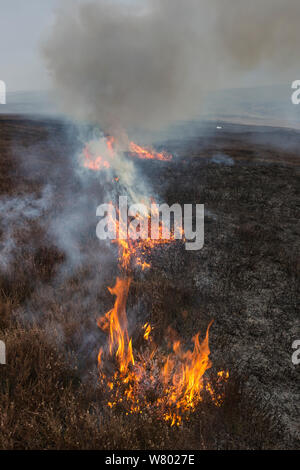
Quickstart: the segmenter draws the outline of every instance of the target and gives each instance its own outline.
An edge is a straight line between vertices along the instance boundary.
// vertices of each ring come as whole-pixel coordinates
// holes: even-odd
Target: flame
[[[173,156],[168,154],[164,151],[160,153],[153,150],[154,149],[148,150],[146,149],[133,142],[130,142],[129,147],[130,152],[131,152],[136,156],[141,159],[161,160],[162,161],[171,161]]]
[[[202,393],[205,389],[211,394],[212,400],[216,406],[220,406],[222,397],[216,393],[212,385],[208,382],[204,383],[204,374],[211,367],[209,343],[209,329],[212,323],[208,326],[204,340],[200,342],[200,333],[197,333],[193,339],[194,346],[193,350],[185,350],[179,340],[173,342],[172,352],[166,356],[158,347],[152,344],[151,349],[146,350],[147,360],[138,352],[134,358],[132,340],[129,336],[126,309],[126,305],[131,279],[127,278],[123,279],[117,278],[115,286],[109,289],[110,293],[116,296],[114,307],[98,320],[98,326],[109,334],[109,356],[117,362],[117,369],[112,377],[107,377],[103,370],[102,358],[105,353],[101,347],[98,357],[98,361],[101,380],[107,385],[111,398],[107,404],[111,408],[121,404],[126,407],[127,413],[143,413],[143,410],[151,408],[157,411],[160,416],[172,426],[181,424],[183,417],[194,411],[199,402],[202,401]],[[148,341],[152,328],[149,323],[145,323],[142,328],[144,332],[144,340]],[[146,394],[149,389],[159,391],[155,400],[147,401]],[[218,381],[228,379],[229,373],[221,370],[218,374]],[[161,365],[157,371],[157,364]]]
[[[106,149],[105,147],[103,151],[104,155],[94,155],[88,143],[85,145],[82,151],[82,163],[84,167],[94,171],[99,171],[105,169],[111,168],[110,160],[115,157],[115,138],[111,136],[108,136],[104,138]]]
[[[149,323],[145,323],[143,327],[144,331],[144,338],[147,342],[148,341],[150,333],[151,333],[152,328],[150,324]]]
[[[152,149],[148,149],[144,148],[133,142],[129,142],[128,138],[122,139],[126,142],[125,147],[119,146],[116,140],[113,136],[106,136],[104,140],[105,140],[106,149],[104,151],[104,155],[93,155],[93,154],[88,144],[83,148],[82,153],[83,159],[82,157],[84,167],[94,171],[99,171],[112,167],[109,160],[115,157],[118,149],[126,149],[135,157],[142,159],[146,159],[166,161],[171,161],[173,156],[164,151],[158,152]],[[117,181],[119,179],[114,179]]]
[[[116,224],[116,239],[111,241],[118,246],[118,262],[121,275],[117,278],[114,286],[108,288],[110,293],[115,296],[114,307],[98,319],[98,327],[108,334],[108,348],[100,348],[98,355],[99,379],[107,388],[108,397],[107,405],[110,409],[121,405],[127,413],[137,413],[141,414],[150,409],[155,411],[160,419],[167,421],[172,426],[179,426],[184,418],[188,419],[190,413],[194,412],[206,390],[217,407],[222,405],[223,395],[205,377],[206,371],[211,367],[209,343],[209,332],[212,322],[208,326],[205,337],[201,342],[199,331],[193,338],[193,349],[187,349],[181,341],[174,337],[169,341],[168,353],[156,345],[152,335],[153,328],[148,322],[143,325],[143,346],[134,352],[133,341],[129,334],[126,306],[128,295],[132,279],[131,275],[134,265],[144,270],[150,268],[149,256],[155,247],[175,242],[174,231],[179,229],[184,240],[183,228],[173,227],[170,239],[163,239],[163,224],[159,221],[159,238],[151,239],[151,211],[139,217],[146,217],[146,223],[140,223],[141,230],[147,226],[148,230],[144,237],[136,240],[131,239],[125,231],[126,229],[120,221],[120,215],[117,208],[118,219],[110,221]],[[93,158],[87,145],[83,151],[85,167],[94,170],[100,170],[110,167],[109,159],[115,157],[116,143],[114,137],[107,137],[105,155]],[[152,150],[148,150],[130,141],[129,149],[133,156],[143,159],[170,161],[173,157],[164,152],[159,153]],[[217,376],[217,387],[229,378],[229,371],[220,371]],[[107,361],[113,364],[112,372],[107,373],[104,366]],[[119,176],[114,176],[113,181],[119,181]],[[150,391],[152,396],[151,401],[147,398]]]
[[[83,154],[84,158],[83,165],[84,167],[94,171],[98,171],[105,168],[109,168],[110,166],[109,162],[102,157],[101,155],[94,157],[92,155],[89,149],[88,145],[86,145],[83,150]]]
[[[115,138],[112,136],[107,136],[106,139],[106,144],[109,152],[113,157],[115,154],[114,146],[115,144]]]
[[[173,354],[169,355],[162,370],[162,376],[163,382],[167,387],[167,404],[172,412],[168,411],[165,416],[166,421],[171,421],[171,425],[177,424],[178,426],[181,422],[181,413],[188,411],[193,411],[201,399],[201,393],[203,389],[203,378],[204,374],[211,366],[211,362],[209,359],[210,351],[208,341],[209,329],[212,323],[208,326],[204,341],[201,344],[199,339],[200,333],[197,333],[193,339],[194,345],[193,351],[189,350],[183,351],[180,341],[176,341],[173,346]]]
[[[150,268],[151,266],[150,262],[145,259],[155,247],[172,243],[176,241],[174,237],[174,231],[176,230],[180,232],[183,240],[185,240],[184,235],[184,231],[182,227],[172,227],[170,234],[170,238],[163,238],[163,223],[159,220],[159,238],[155,239],[151,239],[151,220],[150,209],[147,214],[143,216],[137,216],[141,221],[141,225],[143,228],[142,218],[146,219],[146,225],[148,226],[148,230],[146,234],[143,234],[143,238],[135,240],[128,238],[127,227],[120,223],[120,217],[119,210],[116,206],[115,208],[118,218],[110,220],[111,224],[115,226],[116,239],[112,240],[112,243],[117,245],[119,250],[118,262],[120,269],[127,272],[130,267],[131,261],[134,260],[134,264],[144,270]],[[156,201],[152,200],[152,204]],[[151,206],[155,208],[156,206]]]
[[[121,279],[117,278],[115,286],[108,289],[111,294],[116,296],[116,300],[113,308],[106,313],[105,316],[98,320],[98,326],[104,331],[109,332],[109,349],[111,356],[115,350],[115,355],[119,363],[120,372],[126,372],[128,368],[129,364],[134,364],[134,359],[132,349],[132,342],[128,335],[127,327],[126,304],[131,279]],[[102,350],[101,352],[100,359],[101,363]],[[99,361],[99,354],[98,356],[98,363]]]

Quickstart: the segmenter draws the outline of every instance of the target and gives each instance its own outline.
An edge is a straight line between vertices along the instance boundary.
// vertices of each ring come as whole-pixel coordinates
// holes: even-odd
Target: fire
[[[112,166],[110,161],[115,157],[115,139],[111,136],[107,136],[106,138],[101,140],[101,142],[104,142],[104,148],[100,155],[94,150],[96,149],[91,149],[89,144],[86,144],[82,151],[82,163],[85,168],[95,171],[99,171],[104,169],[108,169]]]
[[[201,399],[201,392],[203,389],[203,377],[205,372],[211,367],[211,363],[209,359],[210,352],[208,342],[209,329],[212,323],[212,321],[208,327],[204,341],[200,344],[199,333],[193,338],[194,346],[193,351],[183,351],[180,341],[176,341],[173,346],[173,354],[169,355],[162,372],[164,384],[168,384],[167,404],[170,409],[175,411],[166,413],[165,419],[171,421],[172,425],[181,423],[181,413],[187,411],[193,411]]]
[[[171,341],[168,352],[157,346],[152,335],[153,328],[149,322],[142,325],[143,345],[135,351],[133,339],[129,334],[128,320],[126,310],[127,300],[132,279],[133,266],[138,266],[143,270],[150,268],[149,255],[155,247],[175,242],[174,231],[181,231],[184,238],[183,228],[173,227],[171,239],[162,239],[163,227],[162,222],[159,222],[159,237],[151,239],[151,218],[149,209],[148,215],[140,215],[147,218],[145,224],[140,223],[140,227],[149,227],[146,237],[135,239],[129,238],[120,220],[120,213],[115,221],[117,238],[111,242],[118,245],[118,262],[121,275],[117,278],[114,286],[107,289],[115,297],[114,306],[97,320],[98,327],[108,334],[108,349],[101,347],[98,354],[98,363],[100,380],[107,388],[108,397],[107,406],[111,408],[122,406],[126,413],[143,413],[147,410],[155,411],[160,419],[167,421],[172,426],[179,426],[184,418],[188,419],[190,413],[194,412],[197,406],[203,399],[203,393],[208,391],[215,406],[221,406],[223,397],[205,377],[206,371],[211,367],[209,343],[209,331],[212,321],[208,326],[205,337],[201,342],[199,331],[193,338],[193,349],[188,349],[177,339]],[[103,155],[94,156],[87,145],[83,151],[83,166],[95,171],[109,168],[111,159],[116,158],[116,143],[114,137],[107,137]],[[173,158],[165,152],[158,153],[153,150],[148,150],[130,141],[129,150],[132,155],[145,159],[169,161]],[[219,371],[216,384],[224,383],[229,377],[228,371]],[[111,362],[114,372],[107,373],[104,365]],[[118,174],[112,181],[119,181]],[[149,392],[152,398],[148,400]]]
[[[83,150],[83,154],[84,158],[83,165],[84,167],[94,171],[97,171],[106,168],[106,169],[110,167],[110,165],[108,161],[103,158],[103,156],[99,155],[100,156],[93,157],[90,151],[88,146],[86,145]]]
[[[184,231],[182,227],[173,227],[170,232],[170,238],[163,238],[163,224],[160,220],[158,223],[158,239],[151,239],[151,211],[149,210],[147,214],[140,216],[141,222],[143,217],[145,219],[145,223],[148,227],[145,238],[139,238],[135,240],[130,238],[128,238],[127,227],[125,228],[119,219],[115,220],[111,219],[111,224],[115,225],[116,239],[112,240],[112,243],[118,245],[119,252],[118,261],[120,268],[124,271],[128,271],[131,265],[131,261],[134,260],[135,265],[140,267],[143,270],[150,268],[151,264],[145,259],[154,248],[171,243],[175,242],[174,234],[175,230],[181,233],[182,240],[185,240],[184,235]],[[120,215],[118,208],[115,208],[119,218]],[[156,202],[153,199],[152,202]]]
[[[107,331],[109,334],[109,349],[111,356],[114,352],[119,364],[119,369],[121,373],[127,372],[129,364],[134,364],[134,359],[132,349],[132,342],[128,335],[126,309],[126,304],[130,282],[131,282],[130,278],[126,279],[121,279],[117,278],[116,284],[113,288],[109,288],[110,293],[116,296],[116,299],[114,307],[106,313],[106,315],[98,320],[98,325],[103,331]],[[100,348],[101,353],[100,356],[100,362],[101,364],[102,351]]]
[[[107,136],[109,137],[106,137],[106,143],[108,150],[113,157],[115,154],[114,146],[115,144],[115,138],[111,136]]]
[[[152,329],[150,324],[149,323],[145,323],[143,327],[144,331],[144,338],[147,342],[149,338],[149,336],[150,334]]]
[[[105,351],[101,348],[98,356],[100,376],[101,380],[107,385],[111,398],[107,404],[111,408],[122,404],[127,409],[127,413],[142,413],[146,409],[154,409],[166,421],[172,425],[180,425],[184,416],[194,411],[197,405],[202,399],[202,393],[205,389],[211,394],[213,402],[219,407],[222,396],[217,395],[209,382],[204,383],[204,374],[211,367],[209,343],[209,329],[212,321],[209,325],[204,339],[201,343],[199,333],[193,338],[194,346],[193,350],[185,350],[179,341],[174,341],[172,352],[167,355],[156,346],[152,344],[146,351],[146,360],[144,355],[137,351],[135,359],[133,353],[132,340],[128,333],[128,324],[126,312],[126,302],[131,282],[130,278],[121,279],[117,278],[116,285],[108,290],[116,297],[114,307],[98,320],[98,326],[109,334],[109,356],[117,362],[117,369],[112,377],[107,377],[102,368],[103,364],[102,359]],[[144,339],[148,342],[152,327],[148,322],[142,326]],[[149,390],[156,391],[156,396],[151,402],[147,401],[146,395]],[[229,373],[221,370],[218,374],[218,380],[225,378],[228,379]]]
[[[171,161],[172,159],[172,155],[170,155],[165,152],[164,151],[160,153],[153,150],[147,150],[147,149],[140,146],[133,142],[130,142],[129,147],[130,152],[131,152],[136,156],[141,159],[148,159],[166,161]]]
[[[116,156],[118,150],[122,149],[131,153],[132,156],[141,159],[168,161],[172,161],[172,155],[171,155],[164,151],[158,152],[152,149],[147,149],[129,140],[126,135],[123,139],[125,141],[120,146],[113,136],[106,136],[105,138],[100,140],[105,142],[105,147],[102,154],[96,154],[90,149],[89,145],[85,145],[82,152],[83,167],[95,171],[99,171],[110,168],[111,164],[110,160]]]
[[[204,374],[212,366],[209,358],[210,352],[208,342],[209,324],[204,341],[200,342],[200,332],[193,338],[194,346],[193,350],[185,350],[180,341],[173,341],[172,351],[167,355],[157,347],[151,337],[152,327],[149,322],[145,323],[142,328],[144,341],[149,345],[144,352],[147,358],[139,352],[133,353],[133,342],[128,332],[128,323],[126,311],[126,305],[131,279],[127,274],[131,269],[132,260],[143,269],[149,268],[150,264],[144,258],[148,251],[161,244],[174,242],[174,239],[168,240],[161,239],[153,240],[149,238],[135,240],[118,238],[112,242],[119,244],[119,267],[126,277],[116,279],[115,287],[109,288],[109,292],[116,297],[113,308],[98,320],[98,326],[109,335],[108,355],[117,364],[117,368],[112,377],[107,377],[103,370],[103,358],[105,354],[102,347],[99,352],[98,361],[101,381],[107,385],[111,398],[107,404],[111,408],[121,404],[127,409],[127,413],[142,413],[146,409],[155,409],[159,416],[172,426],[181,424],[183,417],[194,411],[197,405],[202,399],[202,393],[205,388],[211,395],[213,401],[218,407],[221,402],[221,396],[217,395],[209,381],[204,388]],[[155,400],[150,402],[145,398],[150,390],[154,391],[157,395]],[[123,237],[122,226],[117,219],[117,233]]]

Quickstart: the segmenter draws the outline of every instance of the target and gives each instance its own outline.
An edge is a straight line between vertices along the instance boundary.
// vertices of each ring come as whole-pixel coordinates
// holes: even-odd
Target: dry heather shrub
[[[68,363],[65,356],[50,342],[46,332],[36,327],[28,330],[16,324],[14,328],[6,331],[4,337],[7,347],[7,366],[1,367],[0,404],[0,448],[5,449],[197,449],[220,448],[267,448],[271,446],[268,431],[270,424],[268,416],[255,411],[255,403],[247,397],[243,398],[238,387],[226,390],[226,399],[222,408],[217,408],[205,399],[191,418],[179,428],[171,427],[150,411],[142,415],[124,415],[119,409],[109,410],[104,401],[104,396],[94,376],[82,381]]]

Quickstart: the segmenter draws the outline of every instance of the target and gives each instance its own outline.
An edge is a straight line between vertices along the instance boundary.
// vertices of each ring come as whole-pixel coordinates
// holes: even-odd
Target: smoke
[[[278,82],[295,77],[297,73],[298,44],[300,39],[298,24],[300,4],[297,0],[237,0],[189,0],[185,2],[181,0],[110,1],[98,0],[97,2],[81,3],[70,2],[64,9],[58,10],[54,26],[43,46],[43,51],[61,107],[73,116],[96,122],[106,131],[139,127],[157,129],[174,120],[190,118],[200,113],[204,93],[215,88],[253,85]]]
[[[30,226],[31,222],[39,219],[49,207],[52,197],[51,186],[46,186],[43,191],[40,197],[36,198],[32,195],[25,195],[22,197],[4,197],[0,199],[0,271],[6,272],[10,268],[10,264],[19,249],[19,245],[16,239],[17,236],[23,236],[30,233]]]
[[[221,165],[229,166],[233,166],[234,164],[234,159],[231,157],[225,154],[221,153],[217,153],[212,157],[210,161],[213,163]]]

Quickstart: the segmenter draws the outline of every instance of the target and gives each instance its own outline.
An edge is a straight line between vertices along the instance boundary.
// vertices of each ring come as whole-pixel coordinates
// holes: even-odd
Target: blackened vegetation
[[[96,318],[112,306],[113,299],[103,286],[112,285],[116,274],[116,264],[109,253],[100,275],[91,261],[100,248],[92,224],[81,244],[92,256],[63,276],[60,271],[66,262],[66,254],[49,234],[47,211],[24,232],[15,233],[18,247],[9,269],[0,274],[0,337],[7,345],[7,365],[0,368],[0,449],[253,449],[294,448],[298,446],[297,369],[291,362],[291,343],[298,335],[296,305],[299,268],[297,229],[297,205],[299,201],[299,186],[296,173],[296,149],[300,134],[286,130],[265,130],[236,126],[227,128],[225,123],[222,133],[190,138],[186,141],[173,139],[166,149],[176,155],[173,162],[140,162],[143,172],[150,177],[156,193],[167,203],[205,203],[205,247],[200,252],[187,252],[180,242],[156,250],[151,256],[152,268],[145,273],[135,273],[128,300],[128,316],[134,318],[133,336],[136,348],[143,348],[139,330],[145,320],[151,322],[156,342],[165,348],[169,334],[176,332],[190,348],[191,337],[199,330],[204,333],[210,320],[215,319],[209,335],[213,367],[209,373],[213,382],[217,370],[228,368],[230,372],[223,407],[216,407],[206,395],[194,414],[180,428],[173,428],[150,413],[126,416],[119,408],[111,410],[106,406],[106,392],[97,383],[96,359],[98,347],[105,338],[96,326]],[[63,207],[67,191],[76,198],[82,189],[73,174],[74,141],[65,125],[59,122],[43,122],[11,117],[0,121],[0,196],[38,194],[46,183],[54,189],[54,209],[57,213]],[[214,155],[221,153],[235,161],[219,159],[222,163],[211,162]],[[92,186],[94,208],[101,202],[96,187]],[[275,139],[264,140],[272,132],[281,143],[275,146]],[[105,254],[102,246],[101,261]]]

